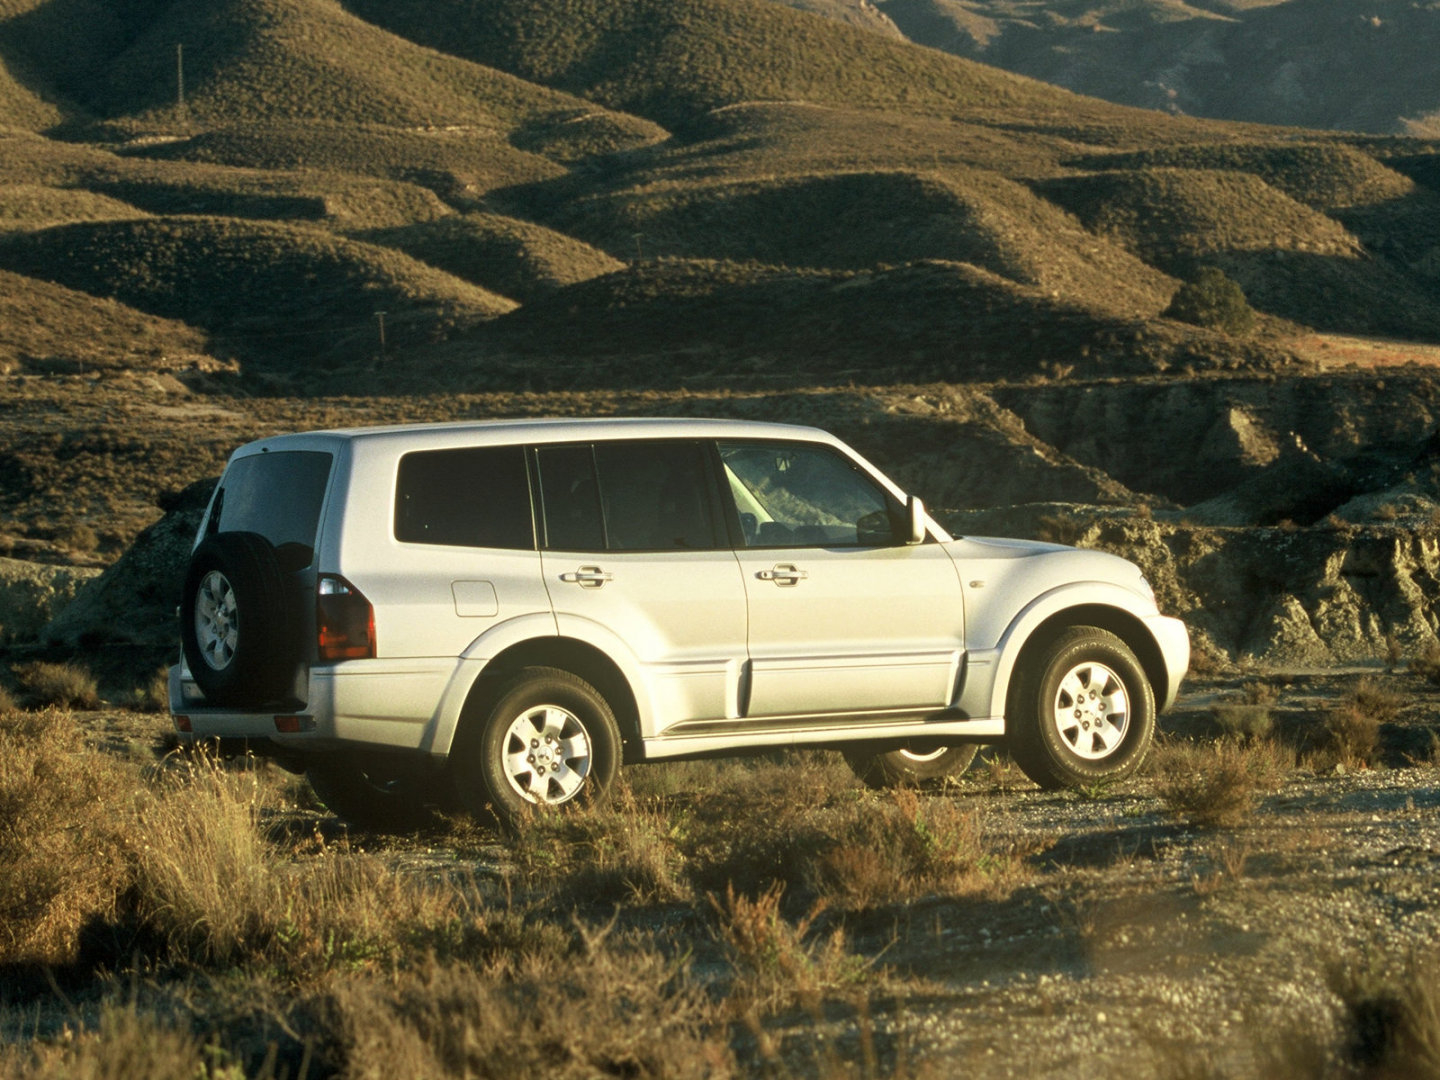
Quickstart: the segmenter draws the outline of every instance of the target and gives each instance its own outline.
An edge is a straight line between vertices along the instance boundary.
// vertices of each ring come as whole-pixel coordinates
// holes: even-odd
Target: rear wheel
[[[1043,788],[1069,787],[1124,778],[1138,769],[1150,747],[1156,722],[1152,687],[1132,650],[1117,636],[1097,627],[1071,627],[1024,660],[1012,686],[1007,712],[1008,743],[1013,758],[1025,774]]]
[[[532,808],[582,805],[603,800],[613,782],[620,764],[621,742],[618,726],[608,702],[593,686],[571,673],[556,668],[537,667],[523,669],[500,689],[488,710],[473,729],[462,734],[451,761],[459,797],[477,818],[493,817],[511,828]]]
[[[928,740],[913,740],[904,747],[884,752],[878,752],[858,746],[845,749],[844,755],[853,772],[868,786],[878,789],[902,787],[938,787],[951,780],[958,779],[971,765],[979,748],[972,744],[944,745]]]
[[[399,770],[385,768],[384,764],[363,762],[342,757],[312,765],[306,769],[306,777],[318,799],[331,811],[352,824],[377,831],[396,832],[410,831],[425,823],[431,816],[426,804],[426,788],[419,778]]]
[[[274,548],[264,537],[252,532],[219,533],[204,540],[193,553],[186,576],[181,611],[182,645],[190,672],[208,700],[217,705],[252,706],[280,697],[288,687],[295,655],[296,627],[284,577]]]

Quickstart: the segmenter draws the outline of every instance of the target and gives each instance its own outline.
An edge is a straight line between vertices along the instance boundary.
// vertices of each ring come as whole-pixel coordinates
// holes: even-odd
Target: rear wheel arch
[[[520,670],[533,667],[548,667],[570,672],[591,685],[605,698],[615,716],[621,735],[626,761],[638,760],[640,749],[639,713],[633,689],[619,666],[601,650],[590,644],[573,638],[547,637],[525,640],[504,650],[489,662],[472,685],[461,711],[455,739],[462,738],[467,728],[473,728],[476,717],[483,718],[499,695]]]

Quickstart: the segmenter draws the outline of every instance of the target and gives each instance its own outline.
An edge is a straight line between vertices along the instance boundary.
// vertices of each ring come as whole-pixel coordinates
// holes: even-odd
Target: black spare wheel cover
[[[295,626],[289,595],[275,548],[262,535],[252,532],[226,532],[207,537],[193,552],[186,577],[181,612],[182,645],[190,672],[208,700],[216,705],[252,705],[276,699],[288,688],[297,656]]]

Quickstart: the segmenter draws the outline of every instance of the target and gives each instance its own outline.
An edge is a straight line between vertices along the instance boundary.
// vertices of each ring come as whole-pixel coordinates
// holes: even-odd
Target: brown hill
[[[203,363],[208,347],[205,334],[183,323],[149,315],[112,299],[103,299],[48,282],[0,270],[0,374],[90,372],[112,369],[167,370]]]
[[[512,135],[534,125],[534,138],[544,144],[558,118],[586,117],[598,112],[603,123],[583,125],[585,138],[602,150],[651,141],[662,134],[655,126],[456,57],[442,55],[391,36],[331,4],[314,0],[226,0],[211,4],[175,3],[132,25],[135,37],[105,65],[98,78],[75,81],[68,89],[98,114],[171,124],[197,122],[210,126],[271,119],[302,119],[409,126],[464,125]],[[186,94],[183,113],[177,100],[176,43],[185,45]],[[566,154],[561,137],[557,151]]]

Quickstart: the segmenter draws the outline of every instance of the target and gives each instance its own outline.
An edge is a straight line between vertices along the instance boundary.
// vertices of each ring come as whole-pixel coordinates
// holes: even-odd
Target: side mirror
[[[922,500],[913,495],[908,495],[906,504],[908,532],[904,539],[907,545],[911,545],[923,543],[927,536],[926,514]]]

